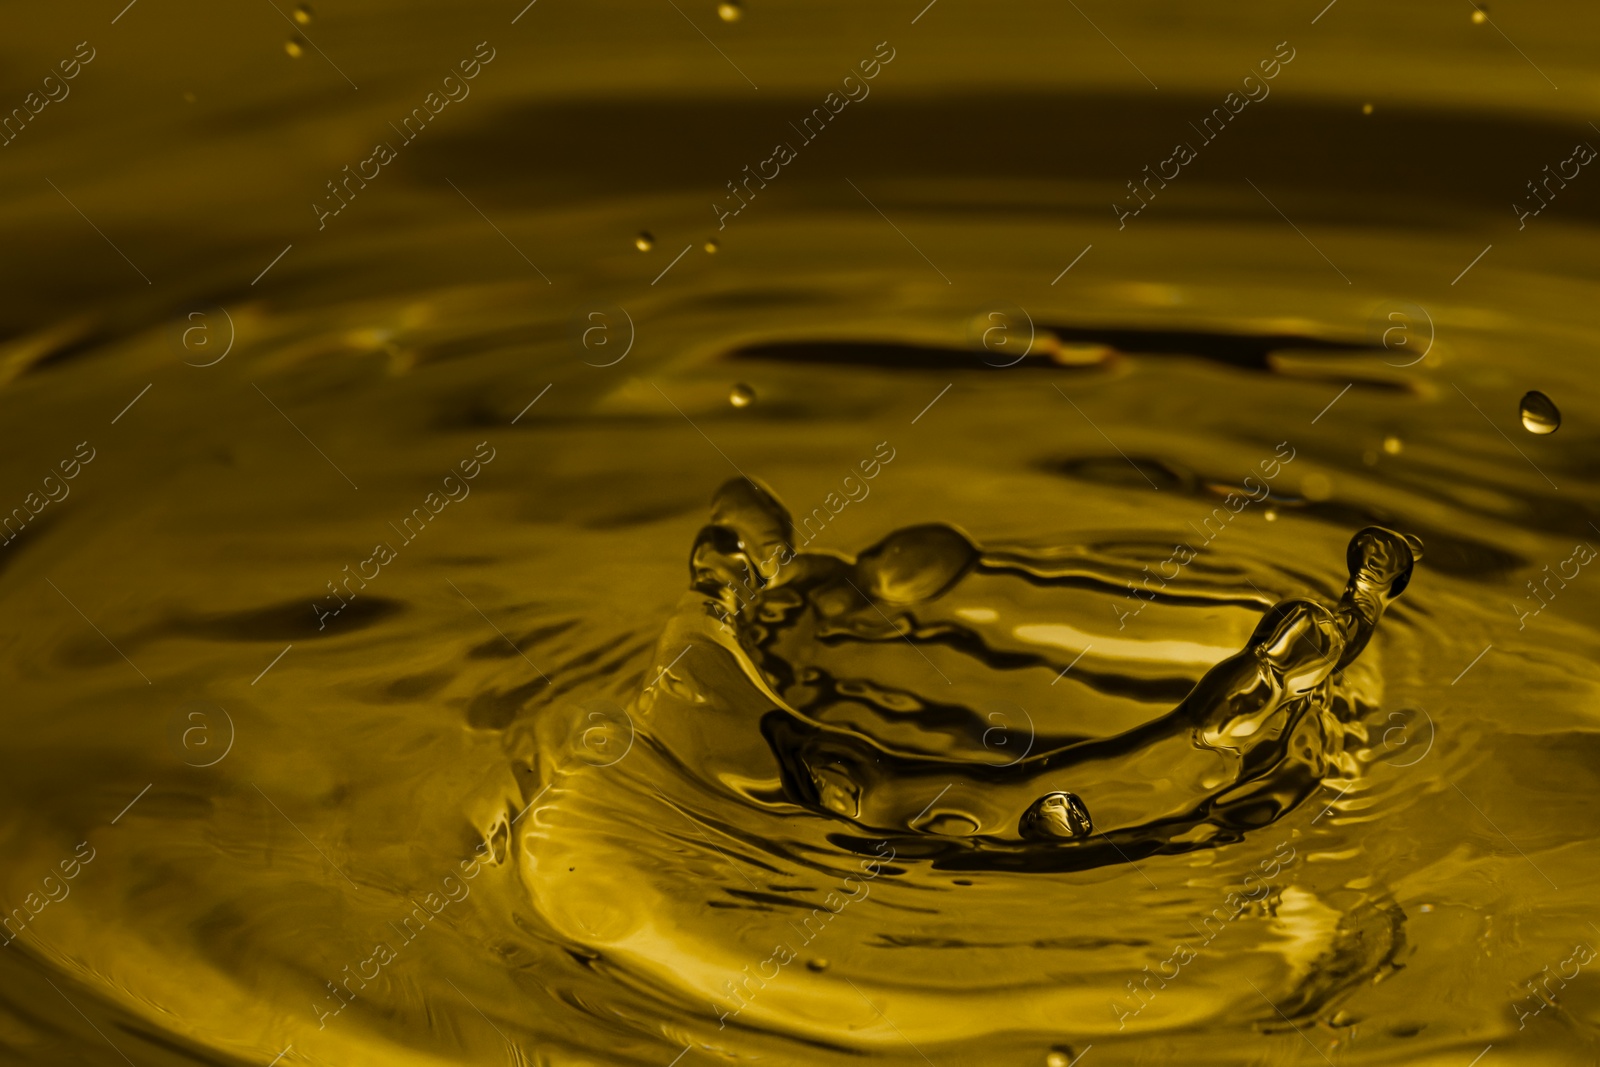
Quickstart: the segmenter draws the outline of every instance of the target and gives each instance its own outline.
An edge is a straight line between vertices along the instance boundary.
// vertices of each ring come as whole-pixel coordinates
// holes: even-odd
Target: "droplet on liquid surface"
[[[1541,392],[1534,390],[1524,394],[1520,404],[1520,414],[1523,425],[1529,432],[1538,435],[1545,435],[1555,432],[1561,425],[1561,416],[1559,410],[1550,398]]]
[[[896,531],[859,556],[856,567],[858,577],[863,583],[862,592],[880,601],[896,604],[914,604],[933,600],[957,582],[977,561],[978,553],[969,540],[954,528],[941,524],[925,524]]]
[[[1019,831],[1023,837],[1034,840],[1076,839],[1086,837],[1093,832],[1092,818],[1080,797],[1070,792],[1050,792],[1038,799],[1029,807],[1020,820]]]

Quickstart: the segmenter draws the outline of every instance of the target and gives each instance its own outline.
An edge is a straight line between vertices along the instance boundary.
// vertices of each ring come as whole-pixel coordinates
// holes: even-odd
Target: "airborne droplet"
[[[654,247],[654,237],[647,231],[641,231],[637,236],[634,243],[636,248],[642,252],[648,252]]]
[[[1561,422],[1560,412],[1548,396],[1538,391],[1529,391],[1522,399],[1520,405],[1521,420],[1525,428],[1531,433],[1538,435],[1547,435],[1559,429]]]
[[[1312,472],[1303,477],[1300,484],[1301,495],[1310,501],[1317,502],[1328,500],[1332,495],[1332,482],[1327,476],[1319,472]]]
[[[743,14],[742,5],[735,0],[723,0],[718,6],[718,13],[722,20],[731,23],[739,20]]]
[[[294,21],[301,25],[307,25],[312,20],[313,14],[311,7],[307,4],[302,4],[297,6],[293,14]]]
[[[1093,832],[1092,820],[1086,807],[1079,797],[1069,792],[1051,792],[1036,800],[1023,815],[1019,824],[1019,832],[1024,838],[1032,840],[1050,840],[1085,838]]]
[[[297,36],[289,38],[285,43],[285,52],[292,58],[298,58],[302,56],[304,52],[302,39]]]
[[[739,383],[733,386],[730,392],[729,401],[735,408],[743,408],[752,404],[756,398],[755,390],[747,384]]]

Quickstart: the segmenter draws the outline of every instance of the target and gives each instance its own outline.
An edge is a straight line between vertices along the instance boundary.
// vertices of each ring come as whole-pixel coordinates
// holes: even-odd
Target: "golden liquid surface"
[[[1594,34],[1582,6],[1474,7],[1013,5],[333,4],[218,7],[143,1],[32,10],[7,46],[5,178],[0,424],[5,700],[0,1061],[33,1064],[1063,1064],[1430,1063],[1587,1063],[1596,1049],[1595,598],[1594,177],[1574,146],[1593,142]],[[1328,675],[1351,536],[1374,525],[1416,538],[1422,558],[1356,658]],[[1290,662],[1282,705],[1243,685],[1200,690],[1194,730],[1148,733],[1292,597],[1310,622],[1242,662]],[[1026,839],[1020,813],[1050,790],[1079,796],[1094,832]],[[715,494],[765,487],[789,519]]]

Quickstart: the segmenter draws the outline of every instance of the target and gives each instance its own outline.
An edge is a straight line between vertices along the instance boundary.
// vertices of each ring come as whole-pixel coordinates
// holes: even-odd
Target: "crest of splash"
[[[1244,649],[1214,665],[1186,697],[1165,714],[1100,737],[1079,732],[1070,705],[1058,710],[1056,737],[1029,736],[1028,752],[997,765],[983,713],[927,654],[932,648],[1006,670],[1027,666],[976,622],[994,614],[973,606],[963,592],[1004,575],[1043,586],[1081,584],[1057,562],[985,550],[951,525],[922,525],[896,531],[852,561],[832,555],[793,552],[791,516],[767,489],[742,478],[723,485],[692,553],[692,584],[775,698],[759,722],[790,799],[840,820],[843,844],[855,829],[873,840],[904,835],[900,854],[926,856],[947,867],[1080,868],[1235,838],[1282,815],[1315,788],[1325,772],[1326,721],[1336,677],[1363,650],[1385,608],[1409,581],[1421,542],[1375,526],[1359,531],[1349,543],[1349,585],[1333,609],[1303,597],[1280,601],[1261,618]],[[875,653],[908,647],[927,661],[918,682],[908,684],[873,672]],[[932,819],[922,782],[941,790]],[[1076,813],[1041,819],[1040,806]],[[873,721],[893,722],[899,730],[876,731]],[[1115,686],[1116,679],[1090,678],[1089,685]]]
[[[1345,671],[1365,647],[1386,606],[1407,586],[1421,543],[1373,526],[1350,540],[1347,589],[1334,606],[1295,597],[1265,611],[1242,648],[1167,641],[1133,642],[1089,660],[1017,636],[1046,624],[1103,626],[1105,601],[1121,595],[1127,562],[1102,553],[1029,552],[981,546],[951,525],[902,528],[855,557],[794,550],[791,516],[765,487],[740,479],[721,487],[690,555],[690,586],[664,630],[650,682],[630,708],[632,747],[621,761],[564,760],[554,733],[541,740],[547,793],[528,836],[523,874],[541,918],[558,937],[620,972],[770,1031],[813,1036],[820,1026],[851,1046],[878,1042],[858,993],[897,989],[899,1025],[932,1042],[982,1031],[991,996],[1026,986],[1033,992],[1014,1026],[1044,1031],[1063,1016],[1098,1031],[1105,997],[1091,985],[1060,986],[1051,967],[1024,975],[1007,951],[974,956],[961,989],[890,982],[898,952],[947,927],[976,943],[1029,941],[1084,948],[1083,967],[1121,982],[1083,937],[1086,908],[1133,930],[1145,921],[1116,911],[1118,896],[1080,895],[1078,908],[1045,915],[1027,907],[1043,877],[1127,866],[1142,856],[1217,847],[1269,825],[1307,797],[1342,757],[1344,716],[1357,714]],[[826,922],[829,970],[788,981],[784,996],[760,996],[775,942],[798,954]],[[1260,608],[1260,602],[1198,583],[1172,595],[1173,610]],[[1352,963],[1339,982],[1297,992],[1311,1013],[1371,970]],[[1196,981],[1164,1002],[1196,1012],[1219,993]],[[981,905],[970,897],[975,878],[990,886]],[[1323,948],[1345,960],[1336,937]]]

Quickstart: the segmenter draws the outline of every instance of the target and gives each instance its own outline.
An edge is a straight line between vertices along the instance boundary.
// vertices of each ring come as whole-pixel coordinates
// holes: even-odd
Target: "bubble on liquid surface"
[[[1033,840],[1076,839],[1089,836],[1093,831],[1092,821],[1087,808],[1079,797],[1069,792],[1051,792],[1038,799],[1029,807],[1020,820],[1019,833],[1025,838]]]
[[[1520,416],[1525,429],[1536,435],[1547,435],[1559,429],[1561,422],[1561,415],[1555,404],[1544,393],[1534,390],[1525,394],[1520,403]]]
[[[636,237],[634,243],[636,248],[642,252],[649,252],[654,246],[654,239],[652,234],[647,231],[641,231]]]
[[[742,408],[750,406],[756,399],[755,390],[749,384],[739,383],[734,385],[730,391],[729,401],[735,408]]]
[[[864,582],[863,592],[877,600],[897,604],[913,604],[933,600],[964,576],[978,559],[978,551],[965,536],[952,527],[940,524],[929,524],[898,530],[859,556],[856,567],[858,575]]]

